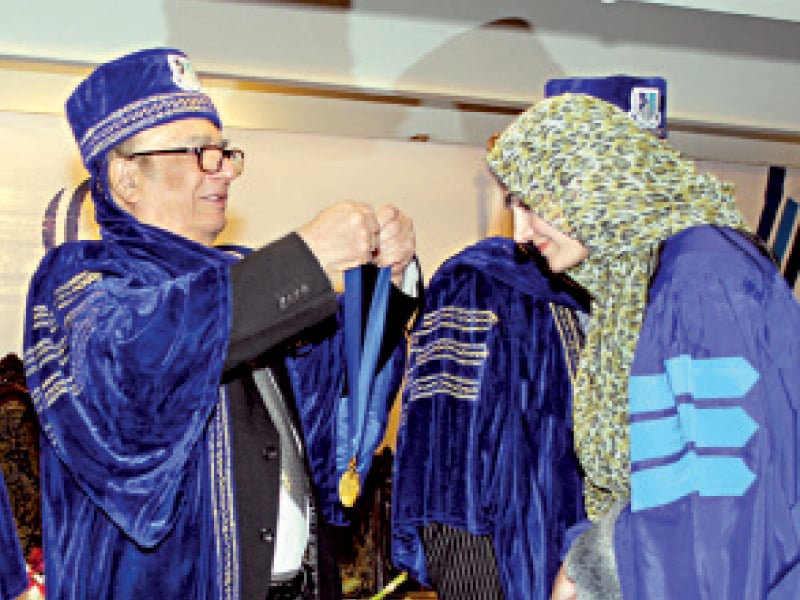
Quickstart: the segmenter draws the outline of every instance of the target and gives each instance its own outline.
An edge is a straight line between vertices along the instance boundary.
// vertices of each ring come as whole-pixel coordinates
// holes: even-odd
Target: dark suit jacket
[[[252,381],[252,368],[269,368],[277,380],[290,413],[295,416],[294,426],[299,429],[295,406],[284,368],[283,358],[287,344],[296,343],[297,338],[325,335],[326,328],[335,326],[333,316],[337,307],[336,297],[325,274],[316,259],[298,235],[291,234],[253,253],[231,267],[233,310],[231,332],[223,382],[228,387],[233,444],[235,490],[240,552],[242,598],[264,598],[272,567],[277,519],[280,466],[280,450],[279,435]],[[336,599],[342,596],[335,551],[327,526],[319,513],[317,519],[317,541],[318,559],[315,571],[321,599]],[[403,336],[403,330],[420,301],[393,289],[388,312],[389,316],[381,356],[385,359]],[[371,292],[372,286],[365,280],[364,289]]]

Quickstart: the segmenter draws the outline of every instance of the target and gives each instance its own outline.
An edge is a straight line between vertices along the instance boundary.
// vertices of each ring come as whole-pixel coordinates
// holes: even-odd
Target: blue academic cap
[[[639,126],[662,138],[667,138],[666,117],[666,80],[660,77],[636,77],[624,75],[616,75],[605,77],[584,77],[551,79],[545,83],[545,97],[550,97],[569,92],[587,94],[613,104],[629,114]]]
[[[66,102],[67,118],[87,169],[94,171],[110,149],[141,131],[179,119],[192,117],[206,118],[221,129],[221,121],[212,100],[201,90],[200,83],[185,53],[173,48],[155,48],[135,52],[100,65],[77,86]]]

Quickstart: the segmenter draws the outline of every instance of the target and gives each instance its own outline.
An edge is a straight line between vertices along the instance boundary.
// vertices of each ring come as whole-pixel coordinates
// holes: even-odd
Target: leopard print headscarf
[[[490,167],[505,186],[544,219],[581,242],[590,250],[589,257],[568,272],[592,294],[591,318],[574,385],[573,411],[576,451],[586,474],[585,494],[588,516],[596,521],[617,500],[629,496],[630,480],[628,421],[628,377],[645,310],[648,282],[653,272],[660,243],[676,233],[695,225],[712,224],[748,229],[734,202],[732,186],[695,171],[694,163],[683,158],[664,141],[640,129],[629,116],[612,104],[583,94],[564,94],[539,102],[516,119],[499,138],[486,158]]]

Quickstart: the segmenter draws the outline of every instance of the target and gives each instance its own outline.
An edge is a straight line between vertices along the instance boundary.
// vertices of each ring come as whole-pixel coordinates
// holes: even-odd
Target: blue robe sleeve
[[[741,598],[797,599],[800,582],[800,436],[798,417],[800,406],[800,307],[776,269],[753,248],[726,240],[706,227],[667,245],[652,291],[630,377],[631,503],[617,520],[614,545],[623,599],[670,598],[714,600]]]
[[[54,279],[82,262],[56,254],[45,261],[31,285],[26,328],[26,375],[42,428],[42,433],[83,493],[139,546],[153,547],[170,531],[183,502],[195,449],[218,399],[218,387],[229,327],[228,271],[226,265],[212,265],[203,270],[167,278],[161,273],[149,273],[147,265],[132,264],[122,273],[110,263],[105,271],[100,260],[96,269]]]
[[[23,593],[28,587],[28,580],[25,563],[2,472],[0,470],[0,600],[13,600]]]
[[[536,266],[535,262],[519,256],[512,239],[488,238],[457,253],[437,270],[426,289],[424,311],[411,334],[393,476],[392,505],[392,561],[422,583],[430,583],[420,527],[436,522],[477,535],[490,535],[504,596],[507,600],[542,600],[548,597],[559,565],[559,552],[566,529],[584,516],[580,476],[573,450],[570,367],[582,340],[573,311],[579,303]]]

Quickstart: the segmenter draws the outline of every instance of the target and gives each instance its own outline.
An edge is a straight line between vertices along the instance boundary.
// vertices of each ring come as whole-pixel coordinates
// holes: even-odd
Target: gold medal
[[[356,470],[356,457],[350,459],[350,462],[347,471],[342,476],[339,483],[339,494],[341,502],[345,507],[353,507],[360,492],[360,482],[358,473]]]

